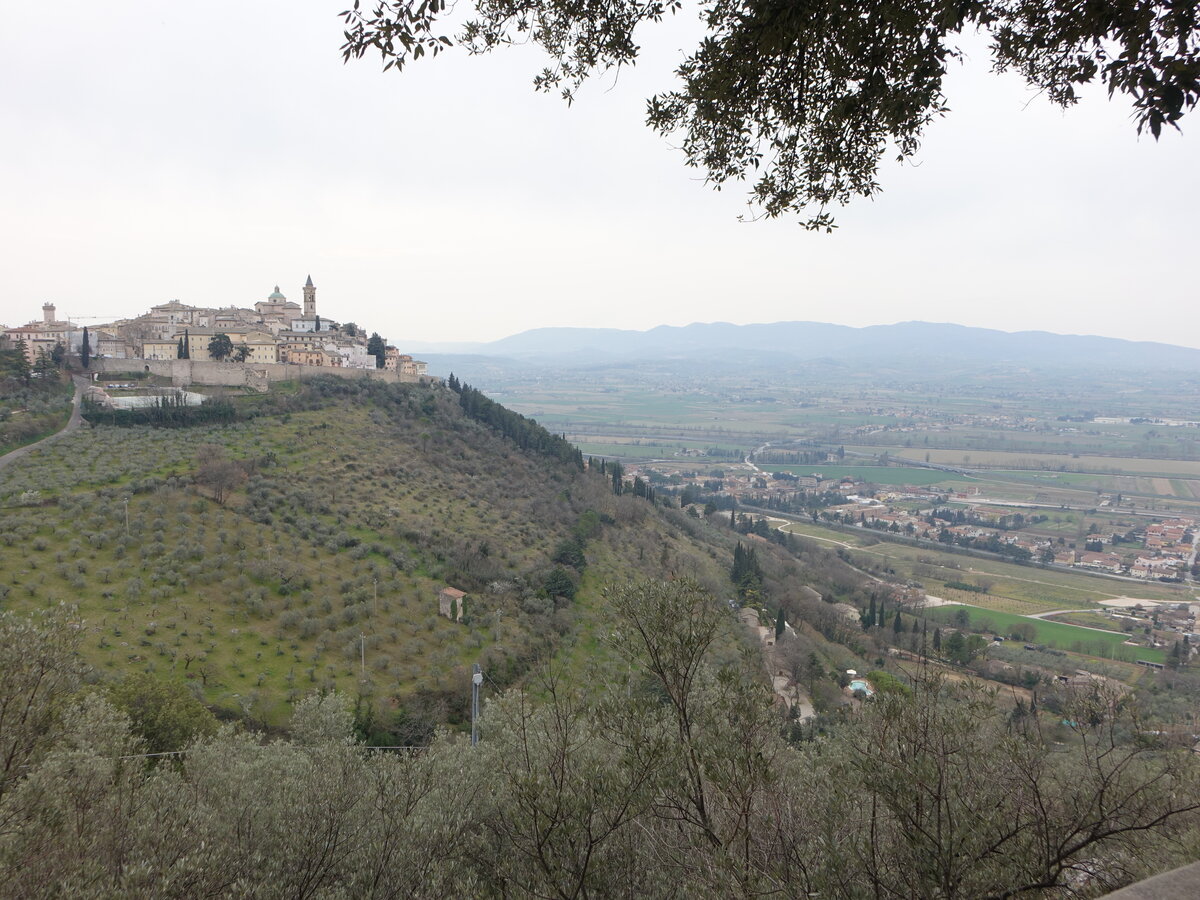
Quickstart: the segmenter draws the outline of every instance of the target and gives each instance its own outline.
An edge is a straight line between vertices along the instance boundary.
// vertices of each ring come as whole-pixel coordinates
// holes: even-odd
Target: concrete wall
[[[100,358],[92,361],[93,371],[108,373],[144,372],[171,379],[173,386],[184,387],[191,385],[217,385],[235,387],[250,387],[263,392],[273,382],[309,379],[326,375],[350,379],[367,377],[392,383],[433,383],[442,380],[434,377],[405,375],[398,372],[376,369],[355,369],[335,367],[305,366],[276,363],[272,364],[223,362],[186,359],[157,360]]]
[[[1194,900],[1200,896],[1200,861],[1134,884],[1113,893],[1105,895],[1104,900]]]

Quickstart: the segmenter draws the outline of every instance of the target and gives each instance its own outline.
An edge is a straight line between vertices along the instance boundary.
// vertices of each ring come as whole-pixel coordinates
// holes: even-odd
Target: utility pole
[[[378,613],[378,579],[373,577],[373,607],[374,615],[377,619]]]
[[[124,503],[125,529],[126,537],[130,536],[129,535],[129,500],[125,498]]]
[[[472,688],[471,729],[471,745],[474,746],[478,744],[477,723],[479,708],[479,693],[483,678],[480,665],[477,663],[473,665]]]
[[[362,678],[365,682],[365,633],[360,632],[360,643],[361,665],[361,670]]]

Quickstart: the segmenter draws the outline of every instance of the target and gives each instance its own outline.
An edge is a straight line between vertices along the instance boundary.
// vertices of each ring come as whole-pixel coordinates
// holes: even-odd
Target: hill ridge
[[[420,352],[509,358],[568,367],[678,355],[689,358],[732,349],[776,354],[796,360],[885,358],[900,360],[927,357],[1045,367],[1102,366],[1106,368],[1200,370],[1200,349],[1160,342],[1131,340],[1083,334],[1063,334],[1037,329],[1012,332],[953,323],[913,321],[858,327],[804,320],[736,325],[725,322],[698,322],[683,326],[661,325],[646,330],[554,326],[531,329],[491,342],[475,344],[419,344]]]

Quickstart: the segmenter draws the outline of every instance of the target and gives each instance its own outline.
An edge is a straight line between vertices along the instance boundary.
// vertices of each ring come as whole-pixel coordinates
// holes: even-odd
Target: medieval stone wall
[[[212,385],[236,387],[249,387],[264,391],[270,383],[297,380],[304,380],[320,376],[331,376],[345,378],[372,378],[392,383],[434,383],[442,380],[432,376],[405,375],[396,371],[282,364],[242,363],[184,359],[162,360],[121,359],[99,358],[92,361],[91,368],[95,371],[108,373],[144,372],[171,379],[173,386]]]

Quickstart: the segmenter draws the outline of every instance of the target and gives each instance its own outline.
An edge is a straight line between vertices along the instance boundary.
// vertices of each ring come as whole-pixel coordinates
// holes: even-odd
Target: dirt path
[[[1032,614],[1025,615],[1026,618],[1037,619],[1047,619],[1047,617],[1074,612],[1082,612],[1078,609],[1064,609]],[[1078,624],[1068,622],[1064,623],[1058,623],[1074,627],[1097,631],[1103,633],[1129,637],[1127,633],[1091,626],[1078,625]]]
[[[885,556],[884,554],[856,544],[831,538],[814,535],[801,531],[791,531],[786,526],[805,523],[790,520],[774,519],[770,517],[765,517],[784,524],[776,525],[777,530],[784,531],[798,537],[831,544],[848,549]]]
[[[80,376],[73,376],[75,389],[72,412],[65,426],[59,431],[40,440],[8,452],[0,457],[0,470],[27,455],[34,449],[54,441],[66,434],[78,429],[82,421],[81,416],[81,403],[84,390],[88,383],[86,379]]]
[[[1005,579],[1054,587],[1066,587],[1080,592],[1098,594],[1104,597],[1112,598],[1116,596],[1114,591],[1103,591],[1090,588],[1077,587],[1073,585],[1065,585],[1007,574],[1000,574],[979,569],[968,567],[966,571],[972,573],[977,573]]]

